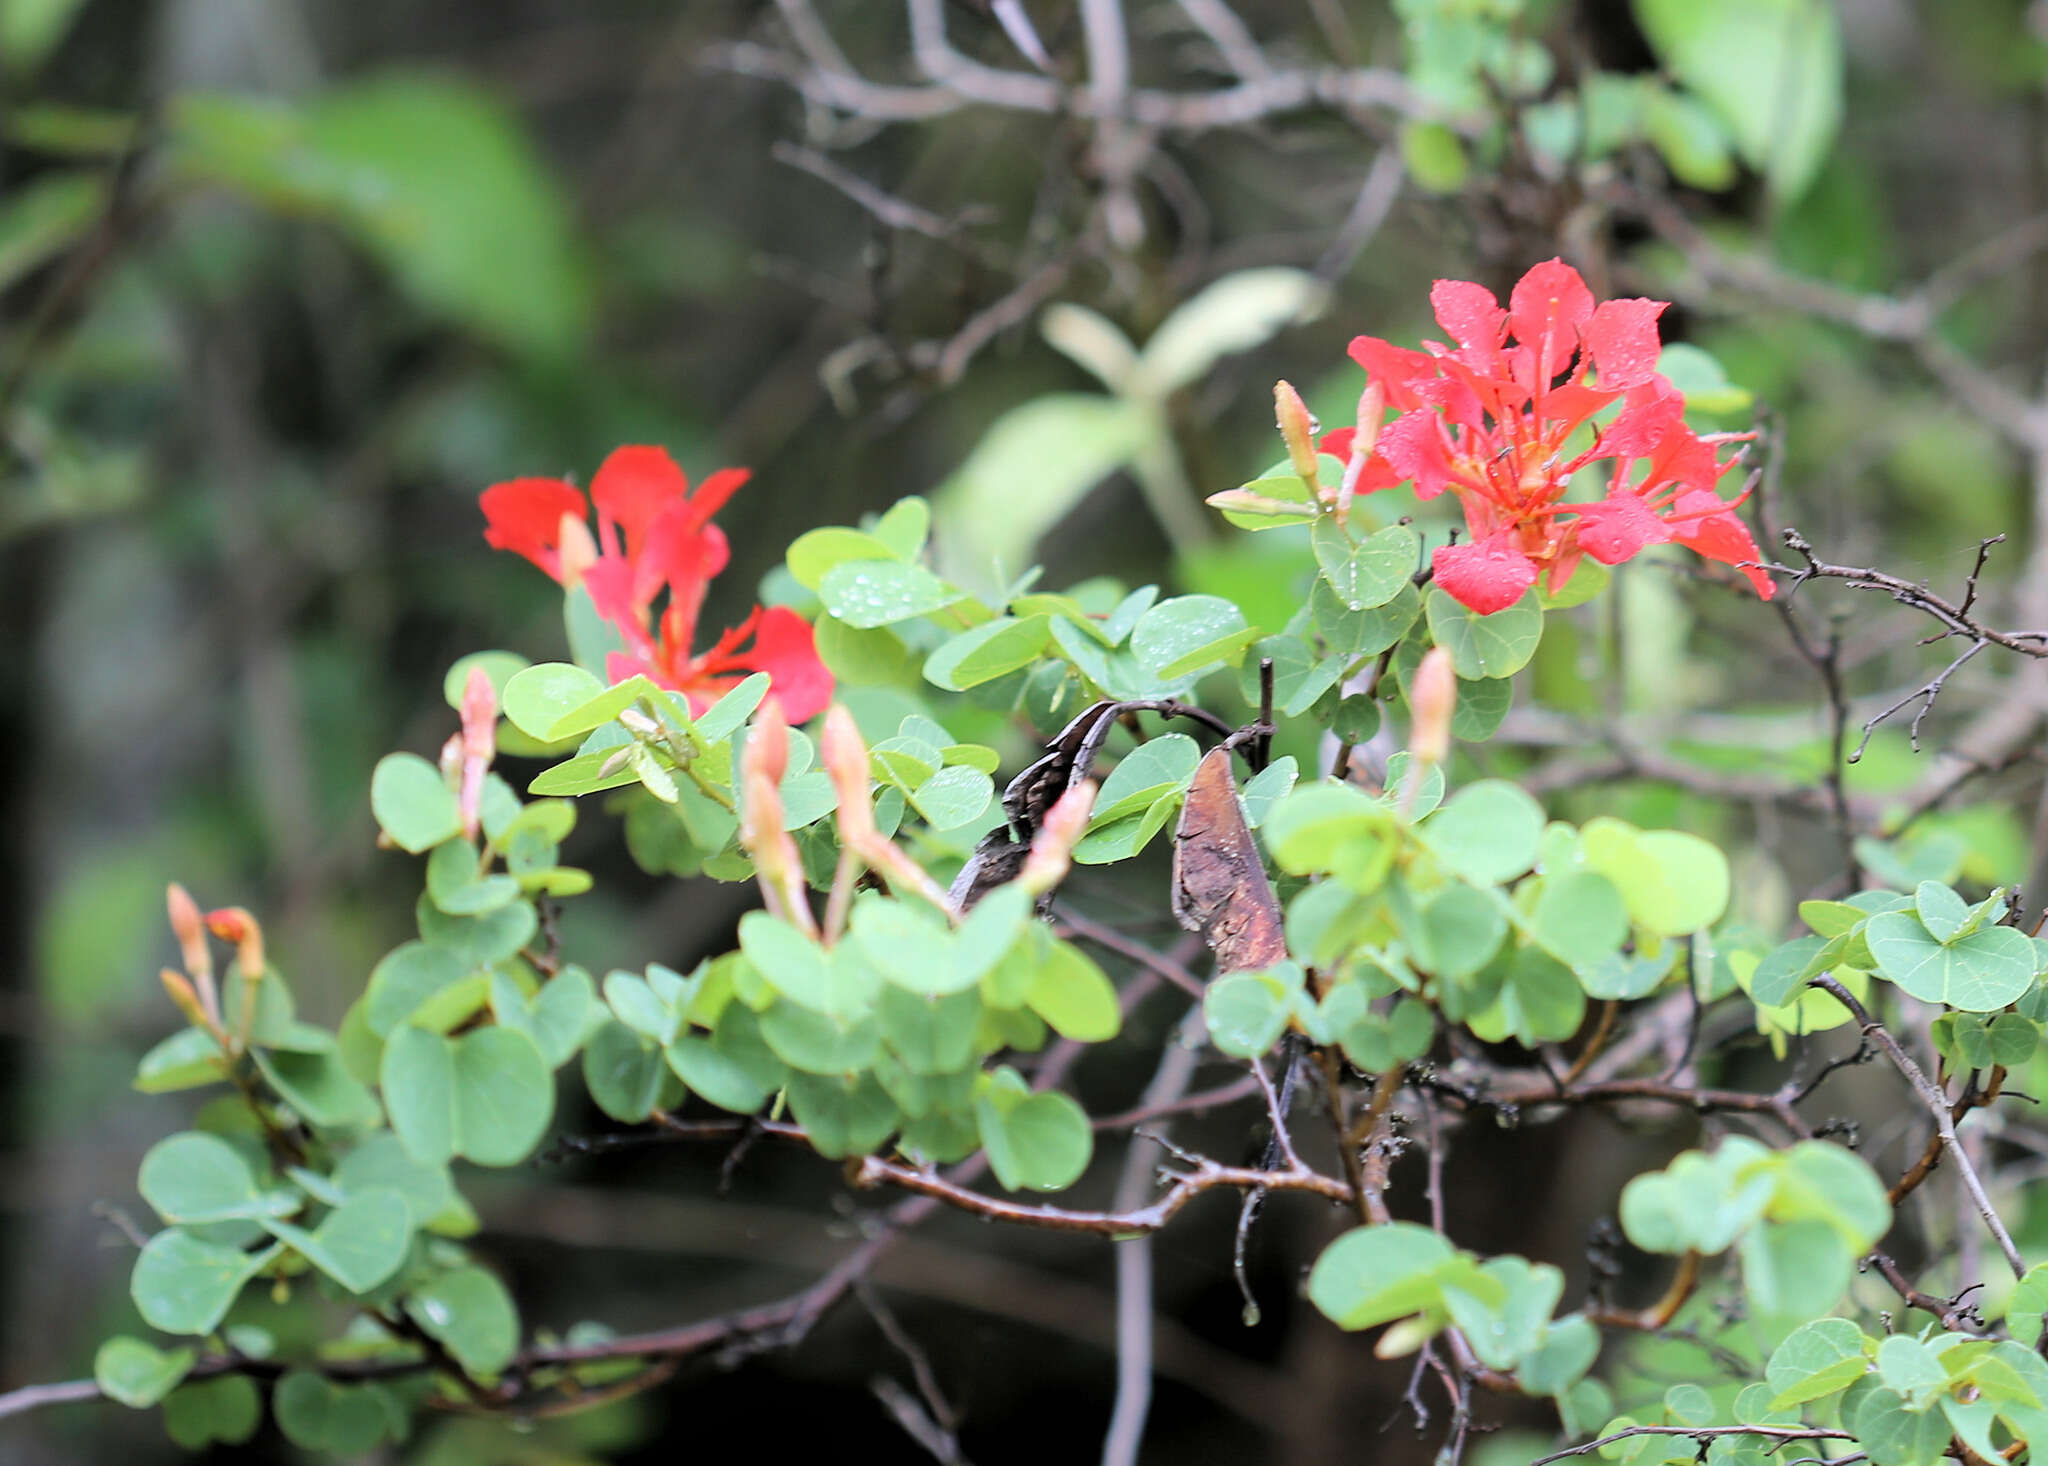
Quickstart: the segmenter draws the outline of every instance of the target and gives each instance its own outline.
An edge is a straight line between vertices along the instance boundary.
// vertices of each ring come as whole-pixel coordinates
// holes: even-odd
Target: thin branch
[[[1823,1428],[1738,1425],[1705,1427],[1691,1426],[1636,1426],[1533,1460],[1528,1466],[1547,1466],[1552,1463],[1587,1454],[1609,1444],[1636,1436],[1678,1436],[1697,1440],[1703,1459],[1707,1445],[1716,1438],[1749,1436],[1781,1443],[1806,1440],[1854,1439],[1847,1431]]]
[[[1122,1211],[1091,1211],[1012,1202],[972,1190],[932,1171],[869,1155],[851,1168],[851,1183],[863,1189],[889,1185],[921,1194],[981,1218],[1050,1230],[1116,1237],[1143,1235],[1160,1230],[1195,1197],[1214,1189],[1292,1191],[1310,1192],[1336,1202],[1351,1204],[1356,1196],[1349,1184],[1304,1168],[1269,1170],[1225,1166],[1201,1157],[1183,1156],[1184,1171],[1161,1168],[1168,1189],[1151,1205]]]
[[[1904,1077],[1935,1120],[1941,1138],[1978,1213],[1997,1242],[2016,1279],[2026,1272],[2024,1260],[1985,1192],[1975,1168],[1957,1136],[1949,1102],[1889,1032],[1852,993],[1833,977],[1824,975],[1810,980],[1808,986],[1827,991],[1851,1011],[1865,1036],[1874,1041]]]

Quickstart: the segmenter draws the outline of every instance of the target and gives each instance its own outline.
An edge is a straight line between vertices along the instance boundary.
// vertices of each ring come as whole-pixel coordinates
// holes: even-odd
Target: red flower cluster
[[[1554,259],[1531,268],[1516,285],[1504,311],[1490,291],[1470,282],[1438,280],[1430,295],[1437,319],[1458,346],[1427,341],[1419,352],[1363,335],[1351,342],[1350,355],[1370,374],[1360,427],[1325,434],[1323,448],[1350,461],[1346,478],[1359,493],[1410,481],[1425,501],[1449,488],[1462,502],[1471,541],[1433,552],[1434,581],[1459,602],[1485,615],[1512,605],[1543,575],[1554,592],[1569,579],[1583,555],[1612,566],[1649,545],[1677,541],[1707,558],[1740,566],[1761,597],[1770,598],[1773,584],[1755,564],[1758,547],[1716,485],[1733,463],[1716,459],[1717,444],[1748,435],[1697,435],[1683,422],[1684,396],[1656,370],[1660,346],[1656,322],[1667,303],[1637,298],[1598,304],[1576,270]],[[1596,459],[1613,460],[1607,496],[1597,502],[1563,502],[1572,475]],[[1624,408],[1584,452],[1565,458],[1565,442],[1597,412],[1619,400]],[[1401,414],[1381,429],[1380,414],[1389,405]]]
[[[607,671],[614,684],[640,672],[686,697],[699,713],[750,672],[767,672],[786,719],[802,723],[830,701],[834,680],[816,652],[811,626],[788,608],[759,608],[702,654],[692,654],[697,622],[710,581],[729,562],[728,540],[710,519],[750,477],[746,469],[726,469],[708,476],[693,493],[683,472],[663,448],[627,445],[612,452],[601,465],[589,492],[598,519],[595,539],[588,530],[584,492],[560,479],[524,478],[492,485],[481,496],[489,545],[521,554],[566,586],[584,585],[600,615],[620,632],[627,650],[612,653]],[[653,604],[665,589],[668,602],[656,618]]]

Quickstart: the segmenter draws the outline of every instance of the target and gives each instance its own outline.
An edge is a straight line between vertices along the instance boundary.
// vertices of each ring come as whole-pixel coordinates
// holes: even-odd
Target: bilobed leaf
[[[661,1046],[615,1020],[607,1019],[599,1023],[583,1047],[583,1078],[592,1099],[607,1115],[625,1124],[645,1120],[658,1101],[666,1068]]]
[[[1259,632],[1246,623],[1243,611],[1234,603],[1216,595],[1190,595],[1159,602],[1139,618],[1130,635],[1130,648],[1143,670],[1165,682],[1172,682],[1215,664],[1235,665]]]
[[[459,1154],[481,1165],[508,1166],[523,1160],[543,1135],[554,1105],[551,1071],[531,1037],[502,1026],[479,1028],[453,1040],[406,1024],[394,1031],[385,1046],[380,1080],[393,1127],[413,1158],[432,1165]]]
[[[1914,997],[1968,1012],[1993,1012],[2015,1002],[2033,986],[2037,957],[2028,935],[2008,926],[1986,927],[1944,946],[1916,915],[1896,911],[1871,918],[1864,936],[1883,976]]]
[[[1408,586],[1419,562],[1419,541],[1414,531],[1403,525],[1388,526],[1355,545],[1331,515],[1318,520],[1312,532],[1312,544],[1323,579],[1348,611],[1361,611],[1385,605]]]
[[[1522,789],[1503,780],[1483,780],[1464,789],[1418,827],[1417,834],[1445,866],[1477,885],[1490,885],[1520,874],[1533,864],[1546,819],[1540,805]]]
[[[369,1292],[394,1274],[406,1258],[414,1222],[404,1197],[396,1189],[371,1187],[357,1191],[330,1212],[312,1231],[276,1220],[263,1222],[268,1231],[349,1291],[358,1294]]]
[[[1457,677],[1468,679],[1508,677],[1522,668],[1533,656],[1543,633],[1543,614],[1532,594],[1503,610],[1485,615],[1473,612],[1440,589],[1430,588],[1424,602],[1432,640],[1450,651]]]
[[[185,1451],[197,1451],[216,1441],[233,1445],[248,1442],[262,1422],[262,1405],[255,1384],[244,1375],[225,1375],[180,1386],[162,1401],[164,1425],[172,1441]]]
[[[370,802],[378,824],[395,845],[413,854],[422,853],[461,833],[461,821],[456,797],[434,766],[415,754],[393,753],[380,760],[373,771]]]
[[[95,1355],[93,1377],[104,1395],[133,1409],[145,1409],[157,1403],[180,1383],[196,1358],[190,1346],[165,1352],[142,1340],[118,1334],[102,1343]]]
[[[1785,1339],[1772,1354],[1765,1367],[1765,1380],[1773,1391],[1772,1409],[1796,1405],[1839,1391],[1866,1372],[1865,1337],[1855,1324],[1845,1319],[1825,1318],[1803,1324]]]
[[[605,693],[607,685],[593,673],[571,663],[539,663],[520,670],[508,679],[502,693],[502,711],[514,726],[535,739],[546,741],[551,728],[573,711]]]
[[[954,829],[980,819],[994,797],[993,783],[988,774],[964,765],[954,764],[943,768],[908,793],[909,801],[930,826],[938,830]]]
[[[983,1145],[998,1180],[1009,1190],[1061,1191],[1080,1177],[1092,1154],[1092,1133],[1085,1114],[1070,1097],[1055,1091],[1027,1093],[1011,1073],[1008,1083],[992,1083],[974,1105]]]
[[[1239,1058],[1255,1058],[1271,1050],[1288,1024],[1293,996],[1279,981],[1250,971],[1223,975],[1210,983],[1204,994],[1203,1009],[1211,1040],[1221,1052]]]
[[[1326,1247],[1311,1270],[1308,1292],[1312,1303],[1341,1329],[1360,1330],[1420,1311],[1438,1302],[1437,1270],[1455,1255],[1452,1245],[1436,1231],[1413,1223],[1397,1222],[1349,1230]]]

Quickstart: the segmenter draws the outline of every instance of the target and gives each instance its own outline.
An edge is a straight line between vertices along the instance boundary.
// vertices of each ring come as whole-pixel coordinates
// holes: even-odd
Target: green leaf
[[[1836,1230],[1850,1250],[1859,1255],[1872,1249],[1891,1227],[1893,1214],[1885,1185],[1864,1158],[1829,1141],[1807,1140],[1796,1144],[1776,1156],[1777,1188],[1768,1214],[1783,1221],[1810,1219],[1823,1221]]]
[[[625,1124],[645,1120],[658,1102],[666,1070],[662,1047],[614,1020],[604,1019],[598,1025],[584,1045],[583,1078],[593,1101],[609,1116]]]
[[[541,663],[526,667],[508,678],[502,693],[502,712],[516,728],[538,740],[549,741],[549,729],[577,709],[605,693],[606,685],[599,677],[577,665],[566,663]]]
[[[1924,881],[1918,884],[1915,896],[1915,906],[1921,923],[1937,941],[1946,944],[1960,935],[1969,915],[1969,905],[1949,887],[1939,882]]]
[[[1422,596],[1410,583],[1383,605],[1352,612],[1323,579],[1319,579],[1311,589],[1309,601],[1314,625],[1333,655],[1353,659],[1374,655],[1400,642],[1423,612]]]
[[[1841,1390],[1866,1372],[1865,1337],[1855,1324],[1845,1319],[1826,1318],[1811,1321],[1794,1330],[1773,1352],[1765,1367],[1765,1380],[1775,1395],[1770,1403],[1773,1410],[1801,1404]]]
[[[994,797],[993,783],[988,774],[962,764],[955,764],[942,769],[908,793],[909,801],[932,828],[939,830],[955,829],[980,819]]]
[[[1012,1071],[1005,1070],[975,1101],[975,1115],[984,1148],[998,1180],[1007,1190],[1061,1191],[1079,1178],[1092,1155],[1092,1134],[1085,1112],[1067,1095],[1054,1091],[1027,1093]]]
[[[1285,754],[1246,781],[1240,792],[1247,824],[1252,829],[1259,828],[1275,804],[1295,787],[1298,777],[1298,765],[1294,756]]]
[[[515,1356],[519,1340],[519,1322],[515,1304],[502,1283],[492,1274],[477,1266],[462,1266],[442,1274],[409,1294],[404,1305],[408,1315],[430,1336],[442,1343],[470,1375],[495,1375],[504,1369]]]
[[[1864,933],[1881,975],[1914,997],[1967,1012],[1994,1012],[2018,1000],[2033,986],[2037,961],[2034,945],[2027,935],[2011,927],[1986,927],[1944,946],[1916,916],[1900,911],[1872,917]]]
[[[1115,989],[1100,967],[1071,943],[1056,939],[1046,944],[1042,958],[1035,966],[1024,1000],[1060,1036],[1080,1042],[1095,1043],[1114,1037],[1120,1028],[1121,1018]]]
[[[1931,1348],[1908,1335],[1890,1335],[1880,1342],[1876,1358],[1877,1369],[1886,1387],[1904,1397],[1910,1410],[1921,1410],[1932,1404],[1949,1385],[1949,1373]]]
[[[1417,834],[1445,867],[1476,885],[1493,885],[1526,871],[1534,863],[1546,820],[1540,805],[1521,788],[1502,780],[1483,780],[1463,790],[1418,827]]]
[[[1721,0],[1710,6],[1685,0],[1634,0],[1634,11],[1654,51],[1670,72],[1711,106],[1734,139],[1741,158],[1765,177],[1771,192],[1783,205],[1804,194],[1828,160],[1843,112],[1843,39],[1833,7],[1824,0]]]
[[[1498,612],[1480,616],[1439,589],[1431,587],[1424,602],[1432,640],[1450,650],[1456,675],[1465,679],[1508,677],[1528,663],[1534,654],[1543,632],[1543,614],[1532,594]]]
[[[1710,926],[1725,913],[1731,889],[1727,860],[1715,846],[1698,837],[1675,831],[1641,831],[1619,820],[1601,816],[1586,823],[1581,832],[1585,863],[1611,880],[1622,896],[1632,921],[1647,932],[1666,937],[1685,936]]]
[[[1730,381],[1722,364],[1704,349],[1690,343],[1674,342],[1663,346],[1657,365],[1658,373],[1672,382],[1683,395],[1688,409],[1719,415],[1748,413],[1753,405],[1754,393]]]
[[[371,971],[366,991],[365,1016],[370,1032],[385,1038],[432,997],[462,980],[468,974],[460,958],[447,948],[416,941],[403,944],[382,958]]]
[[[796,1072],[789,1074],[786,1089],[792,1115],[805,1127],[814,1150],[832,1159],[870,1153],[880,1146],[899,1123],[900,1115],[894,1103],[872,1075],[830,1077]]]
[[[1521,948],[1509,957],[1501,986],[1492,1004],[1466,1021],[1473,1033],[1488,1042],[1499,1042],[1512,1035],[1527,1048],[1548,1041],[1562,1041],[1576,1032],[1584,1017],[1586,992],[1570,970],[1537,948]]]
[[[254,1436],[262,1421],[262,1400],[253,1382],[243,1375],[225,1375],[181,1386],[162,1401],[165,1427],[173,1442],[185,1451],[197,1451],[217,1441],[232,1445],[244,1444]]]
[[[229,1067],[214,1036],[201,1029],[188,1028],[171,1035],[151,1048],[139,1063],[132,1088],[144,1093],[165,1093],[222,1081],[227,1077]]]
[[[504,1027],[482,1027],[452,1040],[407,1024],[393,1031],[386,1044],[380,1078],[392,1126],[415,1159],[432,1165],[459,1154],[483,1166],[508,1166],[523,1161],[540,1139],[554,1110],[551,1071],[531,1037]]]
[[[2006,1318],[2008,1328],[2015,1340],[2029,1348],[2036,1346],[2042,1334],[2044,1315],[2048,1315],[2048,1262],[2030,1267],[2014,1288],[2008,1299]]]
[[[300,1203],[289,1191],[262,1191],[242,1154],[220,1137],[201,1132],[184,1132],[157,1143],[142,1159],[137,1188],[167,1224],[194,1224],[290,1215]]]
[[[741,1003],[729,1004],[719,1020],[716,1033],[708,1039],[686,1032],[667,1046],[668,1067],[693,1091],[711,1103],[734,1113],[755,1113],[789,1078],[784,1064],[767,1045],[759,1019]]]
[[[1426,937],[1426,951],[1418,948],[1415,957],[1440,978],[1455,981],[1475,974],[1492,959],[1508,930],[1508,918],[1497,901],[1484,892],[1462,882],[1453,882],[1431,895],[1421,908],[1421,931]]]
[[[1205,991],[1202,1010],[1212,1041],[1219,1050],[1234,1057],[1255,1058],[1269,1051],[1285,1029],[1291,1013],[1293,994],[1276,979],[1253,973],[1230,973],[1213,981]]]
[[[1844,1397],[1842,1423],[1852,1431],[1874,1466],[1937,1466],[1946,1459],[1951,1437],[1951,1426],[1943,1411],[1915,1407],[1895,1389],[1874,1385],[1853,1390]],[[1892,1336],[1908,1344],[1913,1340]]]
[[[130,1293],[143,1320],[166,1334],[210,1334],[219,1324],[243,1286],[274,1258],[277,1248],[251,1253],[201,1240],[174,1226],[151,1238],[138,1257],[131,1277]]]
[[[371,807],[378,824],[393,843],[412,854],[420,854],[462,833],[458,801],[434,765],[414,754],[393,753],[380,760],[373,771],[371,786]]]
[[[1760,1313],[1782,1318],[1809,1317],[1833,1308],[1851,1283],[1857,1256],[1838,1231],[1819,1221],[1766,1221],[1745,1232],[1739,1244],[1744,1286],[1753,1307]]]
[[[1232,602],[1216,595],[1189,595],[1161,601],[1141,616],[1130,634],[1130,648],[1141,668],[1163,682],[1172,682],[1215,664],[1235,665],[1259,632],[1247,625],[1243,612]]]
[[[944,996],[921,996],[892,984],[884,986],[878,1000],[878,1017],[881,1036],[910,1072],[920,1075],[942,1075],[963,1072],[974,1062],[974,1041],[983,1004],[979,992],[971,990]]]
[[[1585,969],[1615,954],[1628,935],[1628,913],[1619,892],[1608,878],[1594,871],[1573,871],[1546,877],[1531,916],[1532,937],[1550,953],[1586,977]],[[1592,993],[1598,997],[1613,997],[1614,993]]]
[[[181,1382],[196,1358],[191,1347],[180,1347],[167,1353],[142,1340],[118,1334],[102,1343],[95,1355],[93,1377],[104,1395],[133,1409],[145,1409],[157,1403]]]
[[[392,1188],[366,1188],[353,1194],[331,1212],[311,1231],[276,1220],[264,1220],[266,1229],[351,1293],[368,1293],[393,1275],[404,1261],[410,1245],[413,1220],[404,1196]]]
[[[280,1431],[294,1444],[304,1449],[355,1457],[373,1449],[394,1431],[399,1418],[387,1393],[376,1385],[341,1385],[308,1370],[293,1370],[282,1376],[272,1394],[272,1412]]]
[[[1563,1292],[1564,1276],[1557,1267],[1507,1255],[1485,1261],[1479,1271],[1501,1287],[1504,1296],[1492,1301],[1457,1283],[1446,1283],[1442,1291],[1444,1305],[1482,1363],[1499,1370],[1512,1370],[1534,1351],[1543,1338],[1552,1313]]]
[[[780,995],[818,1013],[851,1020],[864,1014],[874,995],[875,985],[871,970],[851,952],[826,949],[784,921],[758,910],[743,917],[739,929],[741,947],[755,972]]]
[[[1517,1373],[1517,1380],[1529,1394],[1560,1396],[1589,1371],[1599,1353],[1600,1339],[1598,1329],[1583,1315],[1575,1314],[1555,1321],[1546,1328],[1538,1346],[1524,1357]]]
[[[1416,1313],[1439,1303],[1438,1271],[1456,1255],[1451,1244],[1437,1232],[1413,1223],[1397,1222],[1348,1230],[1325,1248],[1313,1266],[1309,1280],[1309,1299],[1339,1328],[1355,1331]]]
[[[804,589],[818,591],[825,575],[837,565],[850,561],[886,561],[908,558],[896,553],[896,547],[877,536],[854,529],[836,526],[813,529],[797,537],[786,552],[785,563],[792,576]]]
[[[1420,560],[1420,540],[1412,529],[1396,524],[1373,534],[1355,546],[1332,514],[1317,520],[1310,539],[1323,577],[1347,611],[1360,611],[1385,605],[1409,585]]]
[[[874,629],[931,614],[964,599],[964,593],[918,565],[893,558],[839,561],[823,574],[817,588],[822,604],[832,617],[855,629]]]
[[[953,637],[934,650],[925,661],[922,675],[934,685],[952,691],[962,691],[989,682],[1029,665],[1040,656],[1053,632],[1053,618],[1042,614],[1022,618],[998,617]]]
[[[777,1001],[759,1016],[760,1032],[774,1054],[793,1069],[815,1075],[853,1075],[872,1066],[882,1037],[873,1013],[827,1015],[788,1001]]]

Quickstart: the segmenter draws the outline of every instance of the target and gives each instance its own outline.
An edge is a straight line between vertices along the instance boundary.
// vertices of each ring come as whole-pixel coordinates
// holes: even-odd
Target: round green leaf
[[[95,1354],[93,1376],[103,1394],[117,1402],[138,1410],[154,1405],[179,1384],[191,1367],[196,1354],[187,1346],[164,1353],[145,1341],[119,1334],[106,1340]]]
[[[1396,1222],[1349,1230],[1326,1247],[1313,1266],[1309,1281],[1309,1297],[1316,1307],[1343,1330],[1359,1330],[1418,1312],[1438,1302],[1437,1270],[1456,1255],[1452,1245],[1434,1230],[1412,1223]]]
[[[311,1231],[272,1219],[265,1222],[267,1230],[348,1291],[359,1294],[369,1292],[392,1276],[403,1262],[409,1247],[414,1220],[403,1196],[394,1188],[375,1187],[359,1190],[334,1209]]]
[[[200,1132],[182,1132],[156,1144],[144,1157],[138,1177],[138,1189],[165,1222],[193,1224],[289,1215],[299,1204],[289,1192],[263,1193],[242,1154],[220,1137]]]
[[[1007,1190],[1061,1191],[1080,1177],[1092,1155],[1092,1132],[1082,1108],[1065,1094],[1052,1091],[1030,1094],[996,1083],[976,1101],[975,1112],[982,1143],[997,1178]]]
[[[1243,611],[1233,602],[1214,595],[1189,595],[1161,601],[1140,616],[1130,635],[1130,648],[1143,670],[1163,682],[1172,682],[1208,666],[1226,662],[1234,665],[1258,632],[1248,626]]]
[[[1765,1380],[1774,1393],[1770,1408],[1779,1409],[1813,1400],[1841,1390],[1866,1372],[1865,1336],[1855,1324],[1845,1319],[1823,1318],[1802,1325],[1785,1338],[1769,1358],[1765,1368]]]
[[[934,685],[952,691],[963,691],[995,680],[1029,665],[1040,656],[1053,632],[1052,617],[1042,614],[1021,618],[999,617],[959,634],[939,646],[925,660],[922,676]]]
[[[410,853],[420,854],[462,833],[458,801],[434,765],[414,754],[396,753],[384,756],[374,768],[371,785],[371,808],[379,826],[393,843]]]
[[[516,1354],[519,1338],[519,1322],[515,1304],[502,1283],[492,1274],[476,1266],[463,1266],[442,1274],[406,1297],[406,1313],[429,1335],[439,1341],[471,1375],[493,1375],[503,1370]]]
[[[828,614],[855,629],[874,629],[926,615],[962,600],[963,593],[919,565],[893,558],[848,560],[833,564],[821,577],[816,588]]]
[[[1418,834],[1444,866],[1475,885],[1493,885],[1528,870],[1535,860],[1546,820],[1540,805],[1522,789],[1503,780],[1483,780],[1462,790],[1418,827]]]
[[[272,1249],[252,1254],[200,1240],[175,1226],[157,1234],[143,1247],[131,1275],[131,1295],[142,1318],[153,1327],[172,1334],[208,1334],[217,1327],[243,1286],[270,1260]]]
[[[1450,651],[1456,675],[1464,679],[1503,678],[1521,669],[1533,656],[1542,636],[1543,614],[1532,593],[1499,612],[1483,615],[1470,610],[1439,589],[1431,587],[1424,602],[1432,640]]]
[[[1026,991],[1025,1003],[1063,1037],[1082,1042],[1102,1042],[1117,1035],[1121,1021],[1116,992],[1101,968],[1071,943],[1056,940],[1048,944]]]
[[[568,663],[540,663],[517,672],[506,681],[501,694],[503,712],[516,728],[536,739],[548,740],[552,728],[569,714],[606,692],[606,683],[584,668]]]
[[[216,1441],[232,1445],[245,1443],[254,1436],[262,1421],[261,1397],[252,1381],[243,1375],[225,1375],[181,1386],[162,1401],[165,1427],[173,1442],[186,1451],[197,1451]]]
[[[1223,1054],[1252,1059],[1269,1051],[1286,1028],[1292,1008],[1292,995],[1279,981],[1253,973],[1231,973],[1212,982],[1204,994],[1203,1011],[1212,1041]]]

